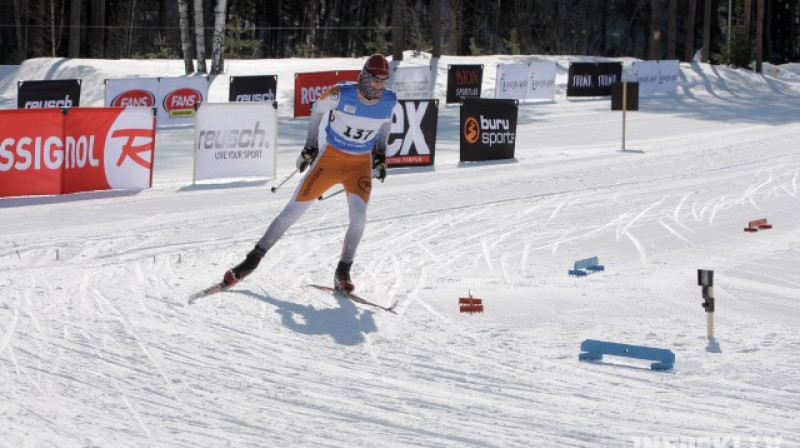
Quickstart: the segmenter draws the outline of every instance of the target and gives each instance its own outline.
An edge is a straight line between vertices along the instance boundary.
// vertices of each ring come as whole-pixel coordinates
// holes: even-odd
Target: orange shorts
[[[340,183],[348,194],[356,194],[367,204],[371,191],[371,154],[369,153],[355,155],[346,153],[330,145],[326,145],[320,156],[305,177],[295,196],[295,200],[301,202],[315,200],[331,187]]]

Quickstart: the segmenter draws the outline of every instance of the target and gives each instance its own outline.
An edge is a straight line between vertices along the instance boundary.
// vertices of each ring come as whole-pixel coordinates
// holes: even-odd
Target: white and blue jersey
[[[327,143],[345,152],[353,154],[369,153],[378,141],[380,147],[384,147],[388,135],[381,135],[381,128],[390,122],[397,99],[395,93],[389,89],[385,89],[380,99],[372,104],[367,104],[359,98],[357,84],[350,82],[344,82],[331,86],[314,105],[312,113],[323,113],[330,110],[330,116],[325,130]],[[380,137],[383,141],[379,142]]]

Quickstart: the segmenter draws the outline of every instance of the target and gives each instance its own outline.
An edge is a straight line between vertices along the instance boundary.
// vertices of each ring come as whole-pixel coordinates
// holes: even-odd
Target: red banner
[[[153,154],[155,137],[155,120],[151,109],[95,108],[71,108],[66,115],[60,110],[14,110],[0,111],[0,197],[12,196],[68,193],[95,190],[148,188],[151,184]]]
[[[319,98],[331,85],[344,81],[357,81],[361,70],[341,70],[339,71],[333,71],[309,73],[297,73],[295,76],[295,84],[294,117],[309,116],[311,109],[311,104]]]

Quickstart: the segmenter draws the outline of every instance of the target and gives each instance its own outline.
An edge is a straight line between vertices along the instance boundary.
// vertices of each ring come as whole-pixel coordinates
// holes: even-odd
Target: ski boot
[[[232,287],[255,270],[259,264],[266,251],[256,245],[255,248],[249,252],[244,261],[239,264],[225,273],[223,281],[228,287]]]
[[[334,277],[334,289],[340,292],[348,293],[352,292],[355,288],[350,278],[350,273],[349,273],[352,263],[346,263],[339,261]]]

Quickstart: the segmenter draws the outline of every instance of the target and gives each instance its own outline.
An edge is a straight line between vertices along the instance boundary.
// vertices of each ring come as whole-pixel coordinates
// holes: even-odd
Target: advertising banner
[[[195,134],[195,168],[194,177],[195,181],[200,180],[246,177],[275,177],[276,165],[276,134],[277,124],[276,103],[271,101],[242,103],[205,103],[198,106]]]
[[[680,62],[677,60],[664,60],[662,61],[634,61],[632,65],[632,79],[639,83],[639,93],[643,96],[661,93],[676,93],[680,71]]]
[[[259,76],[230,76],[229,101],[233,102],[275,101],[277,98],[276,94],[277,90],[277,75],[261,75]]]
[[[157,112],[159,126],[190,125],[194,124],[195,105],[206,101],[209,87],[209,80],[208,76],[192,77],[159,78],[159,92],[157,96],[158,105]]]
[[[640,87],[638,82],[617,82],[612,86],[611,107],[611,111],[620,111],[624,110],[629,111],[639,111],[639,95]],[[623,104],[626,106],[623,108]]]
[[[18,101],[16,106],[20,109],[59,108],[79,107],[80,103],[81,81],[77,79],[69,79],[66,80],[19,81],[17,95]]]
[[[482,81],[483,65],[448,65],[448,80],[446,96],[446,103],[457,103],[468,98],[480,98]]]
[[[557,68],[555,62],[536,62],[530,64],[528,90],[525,98],[529,100],[548,100],[552,101],[555,95],[555,89]]]
[[[333,71],[306,73],[295,73],[294,117],[310,116],[311,108],[312,103],[318,99],[330,86],[339,82],[346,81],[356,82],[361,70],[342,70],[338,71]]]
[[[159,82],[158,78],[128,78],[124,79],[105,79],[105,106],[110,107],[142,107],[149,108],[156,107],[157,103],[157,96],[159,92]]]
[[[460,161],[478,161],[508,159],[514,158],[518,109],[518,104],[517,100],[497,99],[467,99],[462,104],[460,112]]]
[[[398,100],[417,100],[433,98],[432,72],[430,66],[407,66],[405,67],[397,67],[394,73],[392,81],[392,89],[396,92]]]
[[[575,62],[570,64],[568,78],[567,97],[586,97],[611,96],[611,86],[616,82],[621,81],[622,68],[622,64],[618,62],[590,63]]]
[[[151,184],[155,137],[155,120],[152,109],[122,108],[73,108],[65,115],[59,110],[33,110],[0,111],[0,197],[11,196],[67,193],[95,190],[148,188]]]
[[[392,125],[388,141],[386,154],[388,167],[427,166],[434,165],[436,136],[438,121],[439,100],[399,100],[393,111]]]
[[[530,69],[528,64],[498,64],[497,69],[495,88],[495,99],[514,99],[521,100],[526,98],[528,88]]]

